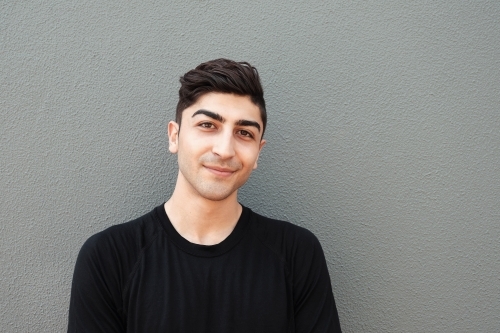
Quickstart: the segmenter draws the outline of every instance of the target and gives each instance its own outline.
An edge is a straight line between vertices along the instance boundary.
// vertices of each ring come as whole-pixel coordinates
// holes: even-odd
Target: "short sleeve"
[[[107,241],[105,237],[98,234],[88,239],[82,247],[79,253],[75,267],[72,285],[68,322],[68,333],[91,332],[95,333],[100,332],[112,333],[125,331],[123,316],[120,310],[121,304],[119,273],[112,243]]]
[[[334,333],[341,332],[341,329],[328,271],[323,251],[318,240],[313,234],[308,231],[303,229],[304,232],[296,239],[296,245],[294,249],[293,276],[294,309],[295,321],[295,332],[299,333],[322,332]]]

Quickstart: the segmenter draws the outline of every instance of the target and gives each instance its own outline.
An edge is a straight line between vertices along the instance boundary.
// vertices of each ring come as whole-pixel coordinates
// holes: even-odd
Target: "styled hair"
[[[194,104],[203,95],[210,92],[225,93],[229,93],[241,96],[249,96],[251,100],[260,110],[261,119],[263,123],[262,135],[265,131],[267,120],[267,116],[263,91],[257,69],[246,62],[237,62],[230,60],[221,58],[202,63],[179,78],[181,85],[179,92],[179,99],[176,110],[176,122],[181,125],[182,112],[187,108]]]

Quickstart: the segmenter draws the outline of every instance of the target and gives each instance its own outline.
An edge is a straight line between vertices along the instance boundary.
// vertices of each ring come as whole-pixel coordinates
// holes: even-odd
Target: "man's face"
[[[181,186],[184,190],[207,199],[216,201],[223,200],[232,195],[237,196],[237,189],[245,183],[253,170],[257,167],[257,161],[260,151],[265,144],[265,140],[261,140],[263,128],[259,107],[252,103],[250,97],[223,93],[208,93],[201,96],[196,103],[183,111],[182,116],[182,130],[179,131],[179,125],[174,122],[169,122],[169,151],[178,154],[179,176],[177,186]]]

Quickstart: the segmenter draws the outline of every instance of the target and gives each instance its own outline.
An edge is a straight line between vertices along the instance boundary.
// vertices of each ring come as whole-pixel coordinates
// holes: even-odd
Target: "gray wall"
[[[63,332],[66,326],[71,277],[76,255],[85,239],[103,228],[139,216],[169,198],[176,175],[175,159],[167,151],[166,124],[173,116],[180,75],[202,61],[220,57],[250,61],[261,71],[269,112],[268,143],[261,157],[260,166],[241,193],[241,201],[261,213],[308,227],[318,235],[326,254],[344,332],[497,332],[500,326],[500,4],[497,0],[464,2],[452,0],[436,2],[358,1],[305,2],[181,0],[175,1],[47,1],[3,1],[0,5],[0,143],[1,147],[0,202],[0,331],[5,332]]]

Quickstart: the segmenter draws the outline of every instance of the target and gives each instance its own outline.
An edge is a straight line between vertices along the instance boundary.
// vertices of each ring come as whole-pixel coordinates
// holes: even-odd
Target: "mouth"
[[[232,175],[236,170],[215,166],[204,165],[204,169],[205,168],[210,172],[218,176],[223,177],[227,177]]]

